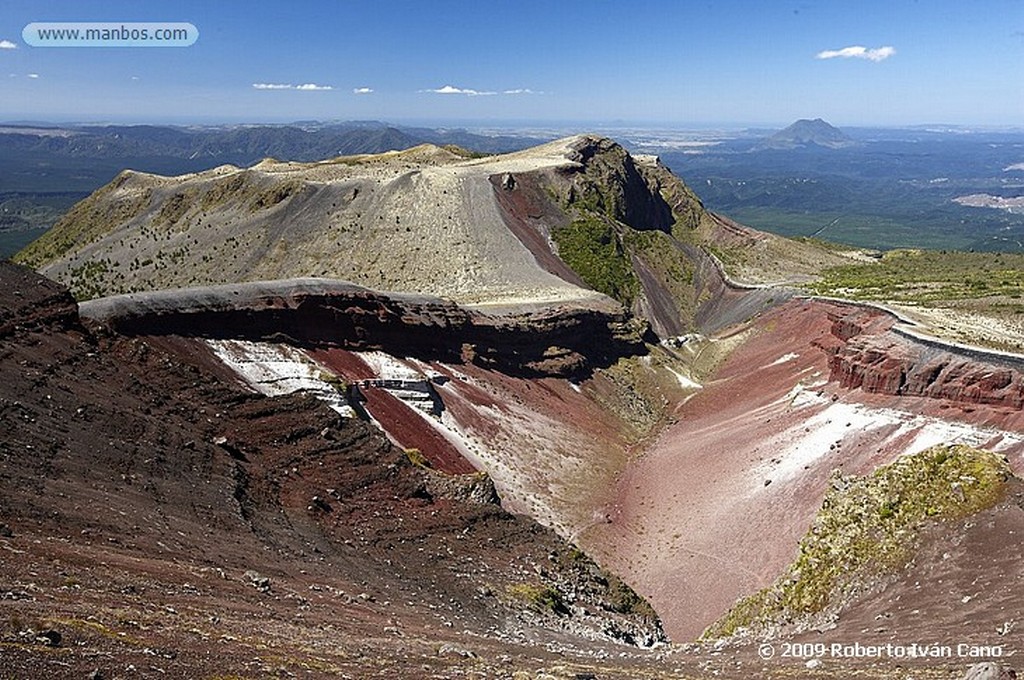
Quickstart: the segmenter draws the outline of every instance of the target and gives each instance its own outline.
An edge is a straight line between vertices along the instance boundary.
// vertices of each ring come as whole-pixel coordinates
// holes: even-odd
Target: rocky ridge
[[[80,299],[123,292],[224,283],[315,276],[341,279],[380,289],[420,292],[450,297],[464,303],[517,300],[589,300],[600,296],[539,268],[529,250],[508,231],[496,203],[489,177],[579,167],[579,147],[590,147],[589,138],[569,138],[521,152],[471,160],[444,149],[425,145],[400,152],[341,158],[313,163],[262,162],[246,170],[226,165],[206,172],[172,178],[126,172],[77,206],[54,229],[19,255],[20,260],[69,285]],[[634,201],[646,185],[635,170],[622,174],[624,196]],[[623,207],[624,213],[632,216],[637,209]]]
[[[520,375],[577,377],[624,356],[645,352],[644,339],[650,339],[646,325],[609,304],[523,307],[505,314],[487,314],[430,296],[378,292],[344,282],[315,279],[298,279],[124,295],[83,302],[82,315],[121,333],[135,335],[185,335],[203,337],[282,341],[309,347],[339,347],[362,350],[382,349],[427,360],[464,360]]]
[[[770,261],[776,269],[798,269],[839,259],[825,250],[735,228],[708,213],[694,193],[655,157],[633,156],[611,139],[581,134],[515,153],[474,159],[430,145],[385,154],[345,157],[313,163],[266,161],[245,169],[228,166],[190,175],[163,177],[127,171],[75,207],[50,231],[15,258],[70,287],[79,300],[125,293],[248,282],[313,277],[348,281],[373,289],[434,295],[486,310],[520,305],[621,306],[645,319],[662,339],[692,330],[696,307],[709,296],[695,284],[694,246],[703,245],[747,259]]]

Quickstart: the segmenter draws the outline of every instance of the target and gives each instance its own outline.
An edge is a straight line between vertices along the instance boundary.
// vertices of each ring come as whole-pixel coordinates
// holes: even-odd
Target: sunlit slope
[[[506,229],[490,193],[487,174],[508,169],[534,169],[567,161],[556,146],[482,167],[436,147],[417,147],[408,151],[306,164],[265,161],[247,170],[226,166],[198,174],[167,178],[127,171],[73,209],[52,231],[21,253],[19,259],[70,285],[80,299],[127,291],[282,278],[296,275],[338,278],[392,290],[415,290],[479,301],[500,293],[547,299],[591,297],[591,293],[563,281],[535,266],[529,253]]]
[[[821,248],[743,229],[709,214],[694,193],[653,156],[633,156],[612,140],[581,134],[512,154],[477,158],[459,149],[425,145],[400,152],[339,158],[315,163],[264,161],[246,170],[229,166],[171,178],[127,171],[72,209],[57,226],[18,255],[18,260],[69,286],[79,299],[148,290],[312,276],[346,280],[376,289],[434,294],[465,304],[502,305],[569,303],[614,307],[616,302],[649,320],[663,338],[691,330],[697,306],[707,295],[696,272],[708,250],[729,264],[743,262],[763,273],[750,279],[772,282],[806,279],[838,256]]]

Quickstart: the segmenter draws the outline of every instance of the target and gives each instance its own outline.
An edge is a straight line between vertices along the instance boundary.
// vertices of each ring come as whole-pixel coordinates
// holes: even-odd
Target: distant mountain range
[[[841,131],[820,118],[812,119],[800,119],[789,126],[770,136],[755,148],[760,149],[789,149],[815,147],[834,149],[852,146],[857,143]]]
[[[284,125],[246,125],[207,127],[136,125],[58,125],[34,122],[0,122],[0,257],[11,255],[43,232],[77,201],[108,182],[124,169],[174,176],[207,170],[224,164],[247,168],[266,158],[291,161],[316,161],[330,158],[408,149],[425,143],[459,147],[477,153],[504,153],[535,145],[540,141],[537,137],[477,135],[464,130],[397,126],[377,121],[322,122],[305,121]]]
[[[419,144],[456,145],[484,153],[508,152],[538,143],[536,138],[488,136],[457,130],[395,126],[373,120],[324,124],[306,122],[276,126],[184,127],[140,125],[128,126],[44,126],[0,125],[0,155],[34,153],[54,157],[100,157],[114,159],[157,157],[187,160],[206,167],[227,163],[247,166],[269,157],[285,160],[310,161],[339,156],[406,149]]]

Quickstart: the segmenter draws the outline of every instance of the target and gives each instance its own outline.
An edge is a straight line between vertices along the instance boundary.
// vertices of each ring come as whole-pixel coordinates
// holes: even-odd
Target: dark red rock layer
[[[3,283],[3,291],[0,295],[0,338],[24,331],[39,330],[52,327],[68,330],[79,329],[77,305],[68,290],[59,284],[39,276],[29,270],[5,260],[0,262],[0,279]]]
[[[624,355],[643,353],[648,331],[644,323],[628,319],[624,312],[569,305],[539,308],[500,316],[480,313],[434,297],[384,294],[342,282],[321,280],[298,280],[134,294],[90,301],[81,305],[83,315],[100,321],[119,333],[130,335],[177,335],[281,341],[304,347],[339,347],[356,350],[386,349],[392,353],[446,361],[467,361],[522,376],[586,376],[596,366],[608,365]]]
[[[893,318],[883,312],[849,306],[829,315],[832,321],[831,335],[817,344],[829,354],[830,378],[845,388],[899,396],[920,396],[963,403],[991,405],[1019,410],[1024,406],[1024,374],[1011,358],[1001,359],[996,355],[981,356],[979,352],[923,343],[892,331]]]
[[[378,423],[394,442],[406,449],[416,449],[430,468],[451,475],[470,474],[479,472],[438,429],[430,426],[423,416],[412,407],[383,389],[372,387],[360,387],[358,393],[361,397],[359,406]],[[337,348],[312,350],[307,353],[318,362],[346,382],[352,382],[378,377],[373,369],[355,353]]]

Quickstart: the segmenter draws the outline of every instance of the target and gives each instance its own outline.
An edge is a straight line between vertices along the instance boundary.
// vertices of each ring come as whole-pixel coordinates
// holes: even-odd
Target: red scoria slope
[[[878,368],[878,376],[895,375],[891,390],[883,391],[887,378],[872,383],[880,391],[870,392],[843,380],[841,357],[851,356],[850,343],[896,343],[891,317],[880,311],[810,300],[793,300],[754,319],[742,331],[742,340],[694,397],[676,409],[678,422],[665,429],[643,457],[632,462],[606,500],[609,524],[597,524],[581,537],[581,543],[618,571],[625,573],[661,614],[673,641],[694,639],[740,597],[768,585],[795,556],[795,547],[820,505],[832,471],[863,475],[903,454],[943,442],[959,441],[1006,454],[1018,475],[1024,468],[1024,416],[1000,387],[982,399],[971,389],[906,389],[923,365],[966,366],[960,375],[982,374],[984,365],[937,352],[929,354],[908,342],[905,355],[867,363]]]
[[[305,677],[442,677],[469,666],[490,677],[515,668],[534,672],[566,661],[609,677],[627,677],[650,653],[625,643],[656,640],[657,628],[637,612],[620,584],[534,522],[507,514],[494,504],[484,477],[438,477],[415,467],[376,430],[357,420],[345,420],[307,396],[267,398],[247,393],[206,368],[213,356],[181,355],[176,348],[196,346],[168,337],[156,342],[89,330],[78,322],[74,303],[61,287],[2,262],[0,276],[5,294],[0,305],[0,525],[0,669],[17,678],[85,677],[97,668],[103,677],[257,677],[301,674]],[[616,661],[600,661],[613,649]]]

